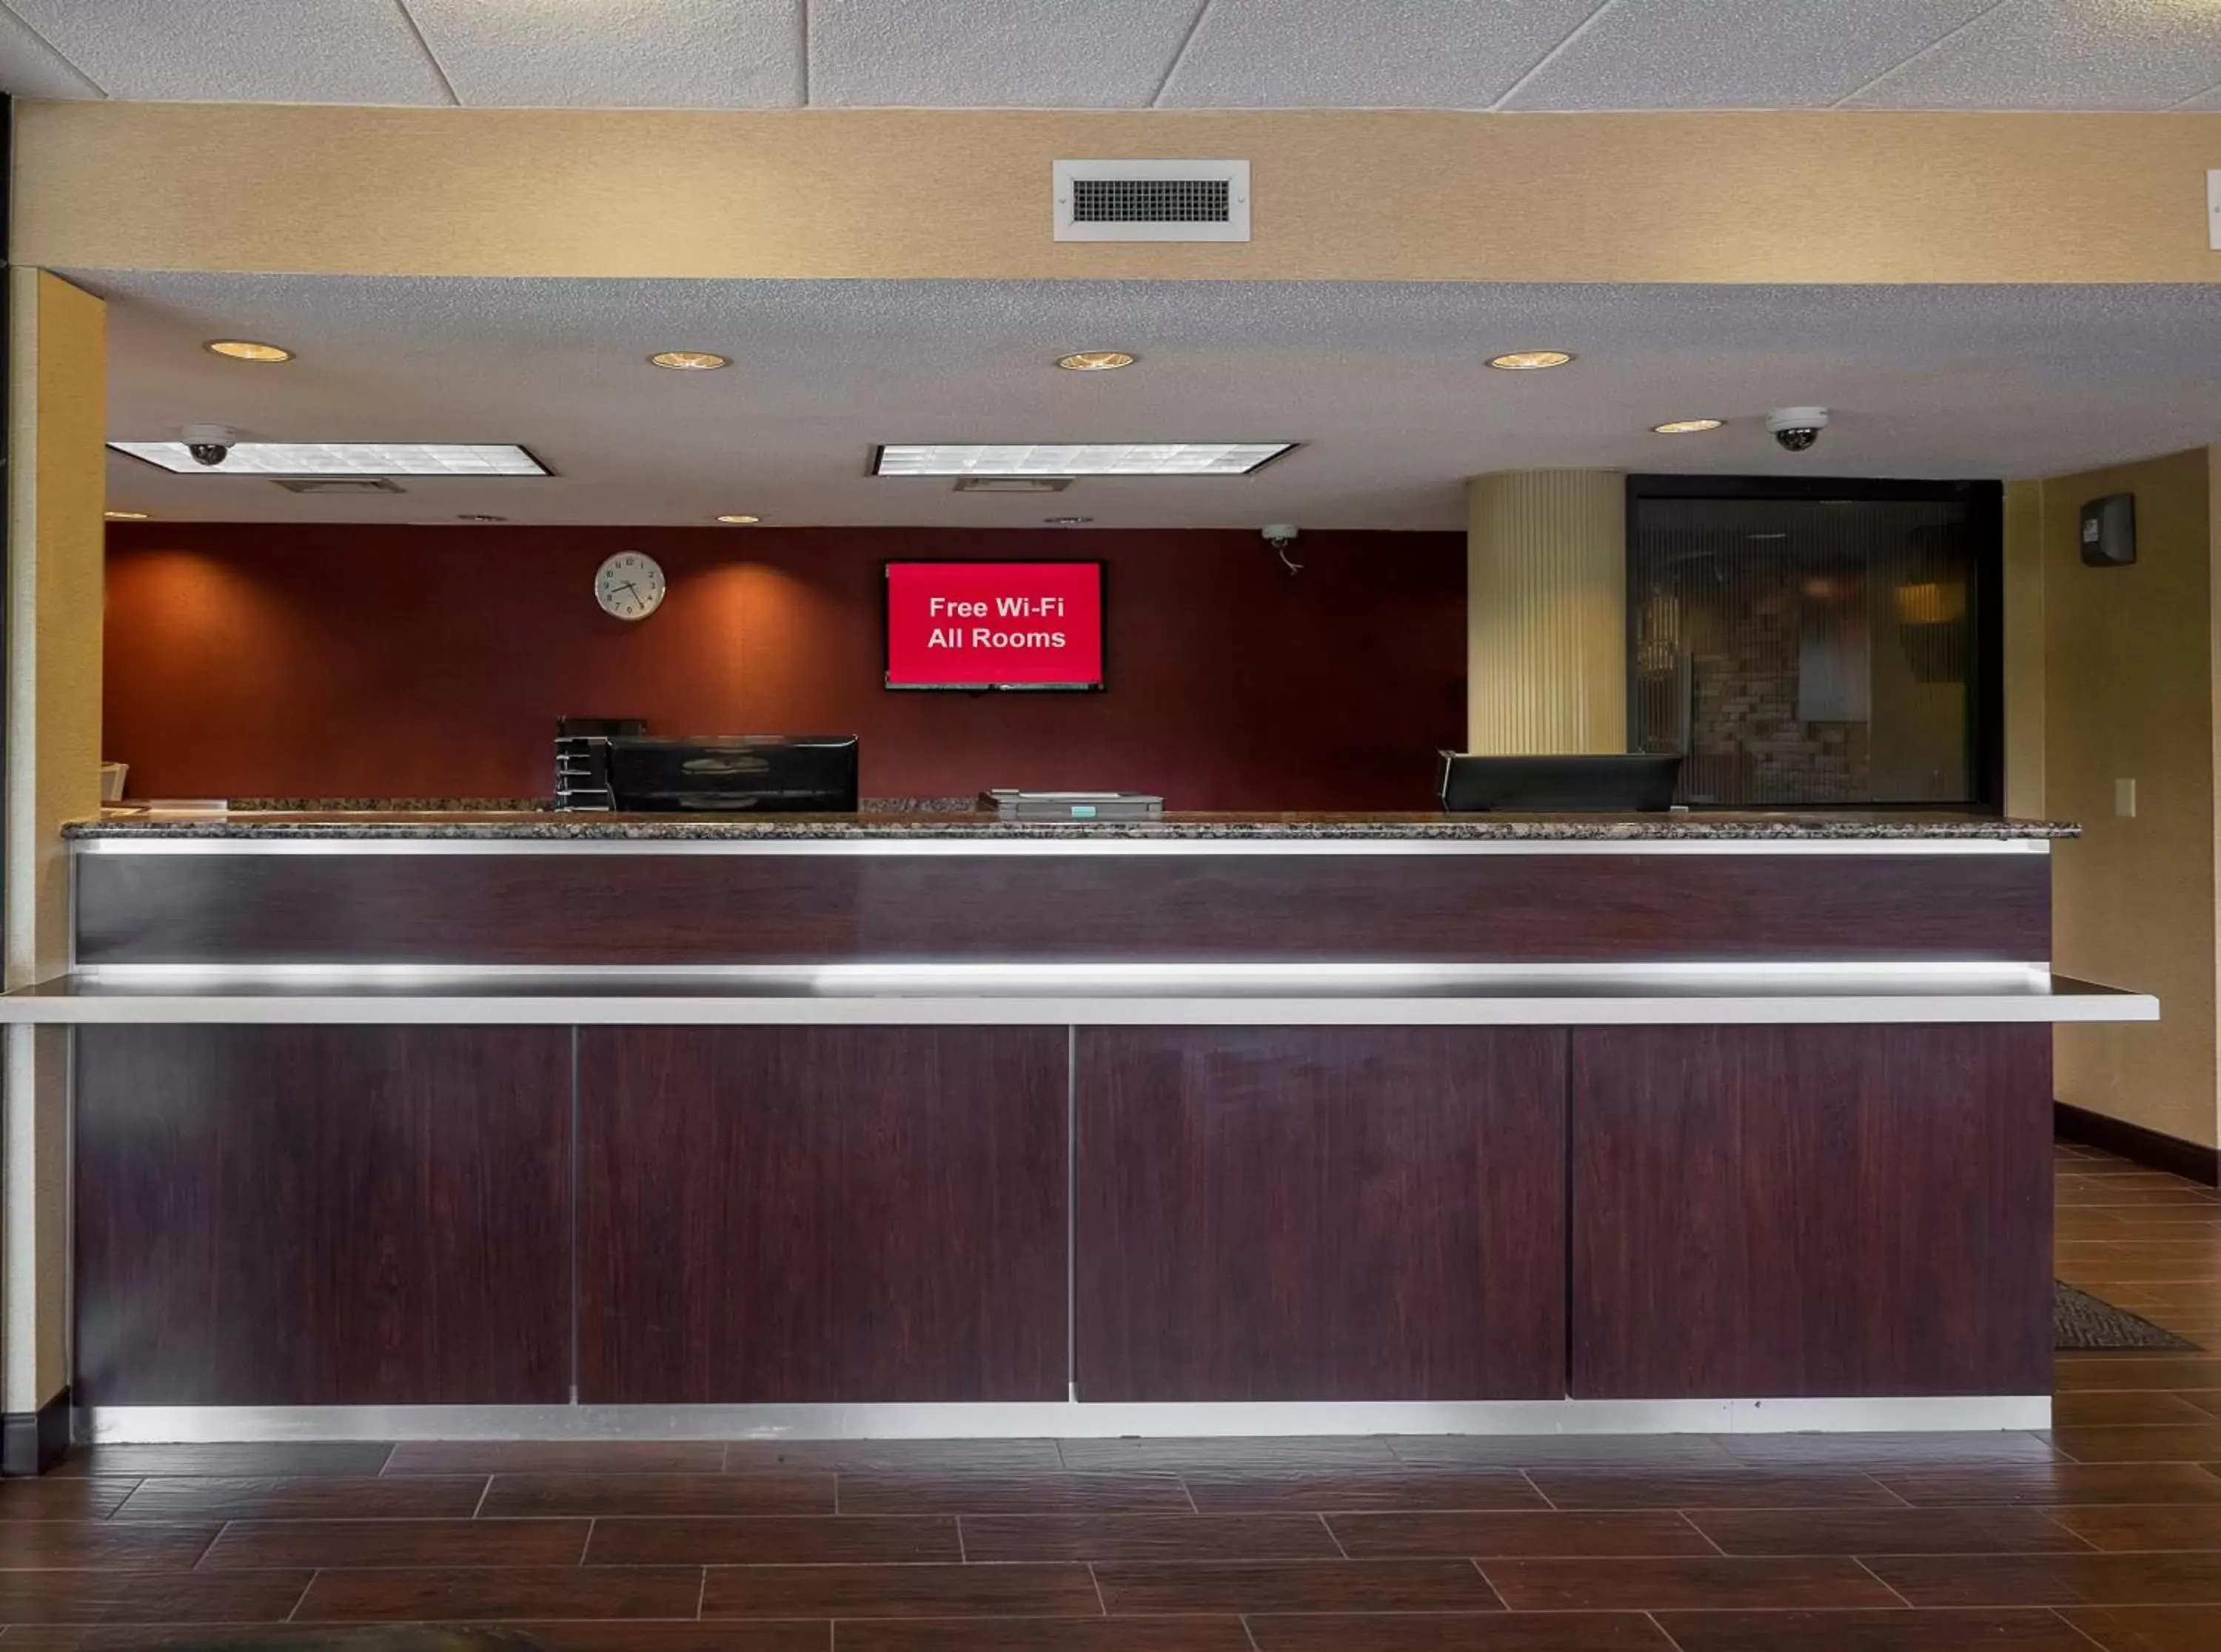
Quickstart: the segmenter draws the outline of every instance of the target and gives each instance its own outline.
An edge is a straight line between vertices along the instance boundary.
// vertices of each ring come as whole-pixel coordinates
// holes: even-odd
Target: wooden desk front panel
[[[77,1398],[82,1405],[238,1405],[562,1404],[569,1392],[570,1032],[564,1027],[86,1026],[76,1033]]]
[[[1572,1034],[1572,1393],[1580,1399],[2048,1393],[2051,1354],[2050,1028],[2042,1025],[1580,1028]]]
[[[75,863],[80,964],[351,963],[603,965],[985,960],[1652,962],[1692,959],[1980,959],[2032,962],[2049,957],[2049,857],[2036,854],[1893,855],[1880,845],[1874,854],[1487,854],[1004,856],[680,854],[80,855]]]
[[[1063,1027],[582,1028],[579,1035],[579,1395],[585,1403],[1060,1400],[1067,1396],[1067,1032]]]
[[[1077,1040],[1077,1369],[1080,1399],[1098,1401],[1555,1399],[1564,1394],[1564,1031],[1555,1029],[1080,1029]]]

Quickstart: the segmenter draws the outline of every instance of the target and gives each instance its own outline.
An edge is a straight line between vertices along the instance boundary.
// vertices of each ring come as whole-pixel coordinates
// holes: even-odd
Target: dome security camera
[[[1815,407],[1778,408],[1768,415],[1765,424],[1779,445],[1786,451],[1797,454],[1809,451],[1817,442],[1821,432],[1830,421],[1828,408]]]
[[[213,468],[225,464],[237,439],[237,433],[227,425],[196,423],[183,427],[181,435],[191,457],[199,464]]]

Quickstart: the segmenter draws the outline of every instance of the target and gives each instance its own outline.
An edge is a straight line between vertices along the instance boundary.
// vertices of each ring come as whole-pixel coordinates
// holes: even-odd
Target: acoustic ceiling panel
[[[2221,85],[2221,7],[2205,0],[2009,0],[1950,37],[1881,77],[1852,100],[1859,106],[2081,109],[2165,108]]]
[[[137,100],[279,101],[338,103],[444,104],[454,100],[399,6],[371,0],[297,0],[248,4],[235,0],[6,0],[11,10],[112,97]]]
[[[238,4],[238,0],[7,0],[13,11],[112,97],[160,100],[424,104],[454,103],[399,7],[348,0],[285,0],[285,4]]]
[[[2070,109],[2221,108],[2221,0],[0,0],[0,88],[25,96],[321,103],[760,108],[793,105],[1074,108],[1349,107],[1560,109],[1817,106]]]
[[[464,105],[751,108],[793,106],[804,99],[802,0],[408,0],[409,9]]]
[[[1824,106],[1843,97],[1989,9],[1995,0],[1830,0],[1824,4],[1784,4],[1781,0],[1621,0],[1601,9],[1505,101],[1510,109],[1585,110],[1692,108],[1786,108]]]
[[[1287,0],[1270,5],[1219,2],[1204,14],[1166,84],[1161,103],[1180,107],[1489,107],[1596,9],[1598,0]]]
[[[810,100],[813,104],[854,106],[1135,108],[1149,105],[1201,9],[1201,0],[963,0],[960,5],[923,3],[919,0],[813,0],[809,7]]]
[[[102,90],[12,12],[0,9],[0,87],[17,97],[37,98],[83,98],[100,97]]]

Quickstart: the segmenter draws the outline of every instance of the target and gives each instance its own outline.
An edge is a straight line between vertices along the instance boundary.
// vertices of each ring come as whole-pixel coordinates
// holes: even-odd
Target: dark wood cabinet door
[[[2046,1025],[1589,1028],[1573,1034],[1573,1379],[1577,1397],[1764,1397],[2049,1393],[2050,1355],[2050,1038]]]
[[[1323,1028],[1081,1029],[1077,1035],[1077,1350],[1080,1399],[1098,1401],[1432,1400],[1561,1397],[1564,1391],[1564,1032],[1548,1029]]]
[[[611,1403],[1058,1400],[1067,1393],[1067,1032],[1062,1027],[586,1028],[580,1032],[579,1263],[581,1399]]]
[[[569,1387],[568,1169],[571,1081],[568,1029],[344,1026],[84,1026],[76,1035],[77,1381],[84,1403],[275,1405],[562,1403]]]

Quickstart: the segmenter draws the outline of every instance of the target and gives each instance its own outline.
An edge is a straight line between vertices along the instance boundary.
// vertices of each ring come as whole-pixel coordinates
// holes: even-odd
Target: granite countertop
[[[1072,823],[1010,822],[983,813],[866,813],[855,815],[707,816],[574,814],[522,808],[513,811],[404,810],[311,812],[241,811],[202,814],[117,810],[63,828],[69,838],[353,839],[437,838],[502,840],[698,840],[1033,838],[1494,840],[1767,840],[2058,839],[2079,836],[2080,827],[2068,824],[1940,813],[1731,812],[1629,815],[1452,815],[1431,813],[1169,813],[1152,821]]]

